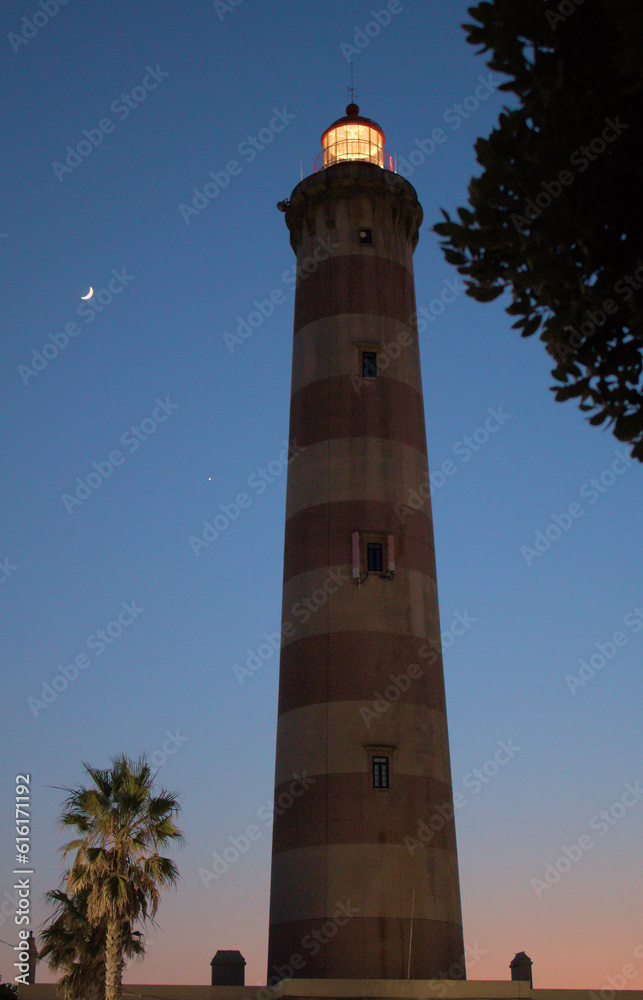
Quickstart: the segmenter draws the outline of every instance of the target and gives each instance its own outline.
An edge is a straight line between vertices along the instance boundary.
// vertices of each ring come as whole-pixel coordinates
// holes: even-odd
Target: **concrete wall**
[[[310,1000],[315,997],[324,1000],[347,1000],[373,998],[380,1000],[483,1000],[590,1000],[588,990],[556,990],[530,989],[528,983],[505,981],[381,981],[299,980],[284,981],[272,989],[257,986],[239,987],[179,986],[164,985],[124,985],[123,1000],[210,1000],[278,1000],[282,997],[292,1000]],[[19,1000],[57,1000],[56,984],[35,984],[29,987],[19,987]],[[609,992],[612,1000],[643,1000],[643,990]]]

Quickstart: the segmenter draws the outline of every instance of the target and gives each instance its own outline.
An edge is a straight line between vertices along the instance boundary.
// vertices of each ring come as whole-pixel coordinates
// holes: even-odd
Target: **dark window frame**
[[[384,547],[382,542],[374,541],[366,541],[366,567],[368,572],[384,573]]]
[[[363,378],[377,378],[377,351],[367,349],[363,349],[361,352],[362,371],[361,373]]]
[[[373,788],[378,789],[390,789],[390,776],[389,757],[381,755],[373,755],[372,760],[372,774]]]

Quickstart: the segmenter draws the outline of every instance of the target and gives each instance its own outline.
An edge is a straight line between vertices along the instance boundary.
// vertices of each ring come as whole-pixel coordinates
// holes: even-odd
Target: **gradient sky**
[[[445,209],[464,204],[476,137],[488,134],[503,102],[494,76],[465,40],[463,2],[399,0],[387,26],[360,35],[385,3],[234,0],[227,10],[208,1],[122,4],[69,0],[45,22],[37,0],[7,0],[2,9],[3,86],[8,123],[0,224],[5,319],[1,350],[4,463],[1,597],[5,627],[4,737],[0,938],[16,941],[11,905],[14,775],[32,775],[32,928],[48,915],[40,896],[59,882],[62,788],[80,783],[83,760],[105,767],[114,753],[152,755],[160,783],[181,792],[186,848],[177,854],[181,885],[164,897],[144,962],[127,968],[128,983],[207,983],[216,949],[239,948],[247,959],[247,983],[266,983],[270,829],[260,820],[261,837],[208,889],[197,874],[270,803],[273,782],[278,656],[273,654],[241,685],[234,672],[280,624],[285,478],[280,456],[288,431],[293,296],[287,273],[294,263],[284,219],[275,207],[312,168],[322,131],[344,111],[352,47],[357,102],[386,131],[389,152],[416,163],[410,174],[426,215],[415,257],[417,304],[428,308],[455,281],[458,294],[420,335],[430,467],[453,472],[435,485],[434,512],[454,788],[465,801],[456,814],[466,943],[479,957],[469,964],[469,979],[508,979],[511,958],[523,949],[533,958],[535,986],[604,988],[630,962],[643,985],[640,914],[643,800],[620,806],[627,784],[643,781],[642,691],[641,470],[607,430],[591,428],[573,403],[554,403],[547,357],[539,340],[521,340],[499,301],[481,306],[460,293],[457,273],[444,261],[431,228]],[[196,556],[188,540],[244,490],[253,502]],[[273,312],[231,351],[223,338],[273,295]],[[62,498],[117,451],[111,473],[74,506]],[[83,668],[46,708],[31,703],[84,652]],[[472,774],[492,762],[500,740],[518,749],[484,784]],[[123,602],[138,609],[108,647],[95,637],[123,612]],[[220,177],[208,203],[193,214],[180,211],[212,177]],[[600,669],[572,692],[568,681],[591,656]],[[563,875],[546,890],[531,882],[562,858]],[[59,346],[33,375],[24,370],[56,338]],[[554,541],[538,556],[526,551],[547,528]],[[11,951],[0,945],[0,975],[13,979]],[[576,503],[581,513],[557,533],[555,519]],[[90,284],[102,311],[77,309]],[[484,439],[489,410],[503,413],[502,424]],[[274,472],[261,494],[253,477],[269,466]],[[449,628],[458,613],[470,623],[457,639]],[[427,140],[436,128],[446,137],[432,150]],[[20,20],[39,11],[37,33]],[[64,160],[82,139],[82,156]],[[612,826],[595,819],[611,809]]]

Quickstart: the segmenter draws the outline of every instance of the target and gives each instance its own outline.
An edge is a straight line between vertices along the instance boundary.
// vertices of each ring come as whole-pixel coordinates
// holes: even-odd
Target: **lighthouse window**
[[[362,351],[362,376],[369,378],[377,378],[377,353],[374,351]]]
[[[365,245],[372,245],[372,231],[369,229],[362,229],[359,233],[360,240],[360,244]]]
[[[389,761],[388,757],[382,756],[374,756],[372,759],[373,773],[373,788],[389,788]]]
[[[382,543],[373,543],[369,542],[367,545],[367,567],[368,571],[381,573],[383,570],[383,548]]]

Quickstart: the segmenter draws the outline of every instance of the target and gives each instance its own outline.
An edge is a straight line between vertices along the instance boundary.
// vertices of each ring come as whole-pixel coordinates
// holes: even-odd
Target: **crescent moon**
[[[90,286],[90,288],[87,294],[81,297],[82,300],[87,300],[91,298],[93,296],[94,292],[93,287]]]

